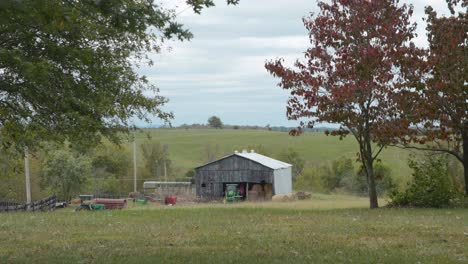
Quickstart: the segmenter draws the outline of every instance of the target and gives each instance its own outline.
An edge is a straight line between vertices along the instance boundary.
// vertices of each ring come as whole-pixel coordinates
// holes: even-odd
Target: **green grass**
[[[322,133],[306,133],[298,137],[289,136],[287,132],[280,132],[263,130],[203,129],[150,129],[146,131],[152,136],[151,140],[158,141],[169,146],[169,152],[174,165],[181,174],[192,168],[202,165],[205,159],[205,149],[207,145],[215,146],[219,145],[220,155],[231,154],[234,150],[238,150],[249,145],[254,145],[261,144],[268,150],[273,157],[277,156],[282,151],[290,147],[302,155],[302,156],[310,166],[319,166],[330,162],[343,156],[355,159],[358,148],[354,138],[350,137],[341,140],[337,137],[327,136]],[[393,176],[399,182],[404,182],[409,178],[410,170],[407,165],[407,159],[410,152],[396,148],[387,148],[382,152],[380,157],[382,161],[392,169]],[[143,134],[137,135],[137,144],[139,145],[145,142],[148,138]]]
[[[243,203],[234,205],[206,204],[168,207],[158,206],[140,206],[118,211],[84,212],[76,213],[69,209],[48,213],[30,213],[0,214],[0,263],[201,263],[468,263],[468,235],[468,210],[456,209],[387,209],[369,210],[367,199],[345,196],[314,195],[312,200],[286,203]]]

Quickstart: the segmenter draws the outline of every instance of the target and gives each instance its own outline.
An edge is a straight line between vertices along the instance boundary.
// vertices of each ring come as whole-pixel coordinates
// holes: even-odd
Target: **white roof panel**
[[[241,152],[233,154],[239,156],[240,156],[250,160],[254,161],[272,169],[279,169],[291,167],[293,165],[277,160],[271,158],[257,153],[249,152],[245,152],[239,153]]]

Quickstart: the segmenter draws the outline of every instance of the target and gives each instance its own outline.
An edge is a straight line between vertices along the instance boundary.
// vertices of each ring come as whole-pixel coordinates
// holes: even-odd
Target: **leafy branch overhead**
[[[188,5],[193,7],[193,11],[198,14],[200,14],[203,8],[207,8],[215,6],[214,0],[187,0],[186,2]],[[227,4],[232,5],[236,5],[241,1],[239,0],[227,0]]]
[[[127,0],[105,1],[84,0],[80,1],[58,0],[43,1],[27,0],[5,0],[0,2],[0,136],[2,145],[14,144],[19,148],[43,140],[66,141],[94,144],[104,136],[115,142],[119,142],[118,132],[128,132],[130,125],[129,118],[136,117],[150,122],[151,115],[165,121],[172,119],[172,114],[163,110],[162,106],[167,103],[167,99],[159,95],[157,87],[135,71],[135,66],[139,67],[143,63],[153,63],[148,56],[149,52],[159,52],[164,41],[169,39],[188,40],[192,38],[192,34],[177,21],[176,12],[152,1],[137,1]],[[202,8],[212,6],[212,1],[186,1],[199,13]],[[227,1],[232,5],[238,1]]]

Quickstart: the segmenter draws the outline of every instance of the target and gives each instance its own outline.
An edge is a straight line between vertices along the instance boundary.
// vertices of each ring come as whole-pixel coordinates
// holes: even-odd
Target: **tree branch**
[[[447,153],[452,155],[456,157],[457,159],[458,160],[463,163],[463,158],[461,155],[461,153],[458,153],[452,150],[444,149],[436,149],[425,147],[407,146],[403,145],[394,144],[389,146],[393,146],[396,147],[403,149],[413,149],[426,151],[439,152]]]
[[[380,148],[377,152],[372,158],[372,161],[374,161],[378,156],[384,148],[384,146],[380,146]]]

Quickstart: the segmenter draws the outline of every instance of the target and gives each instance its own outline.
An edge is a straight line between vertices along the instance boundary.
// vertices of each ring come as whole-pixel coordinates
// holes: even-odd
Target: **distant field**
[[[358,151],[355,139],[351,137],[346,138],[340,141],[338,137],[327,136],[322,133],[306,133],[298,137],[289,136],[287,132],[280,132],[263,130],[203,129],[150,129],[145,131],[152,135],[152,140],[161,142],[163,144],[168,144],[171,158],[175,167],[182,173],[190,169],[203,164],[205,158],[204,154],[207,145],[211,145],[214,148],[218,144],[221,156],[232,153],[235,150],[241,150],[244,146],[261,144],[270,152],[273,157],[277,156],[281,151],[290,147],[300,153],[309,165],[321,165],[343,156],[355,159]],[[396,148],[388,148],[383,151],[380,157],[383,163],[391,167],[394,177],[402,182],[406,180],[411,173],[407,165],[407,159],[410,152]],[[147,140],[146,135],[140,133],[137,137],[137,143],[141,144]]]
[[[118,211],[85,212],[75,213],[70,208],[50,213],[20,213],[0,214],[0,263],[269,263],[468,263],[468,211],[461,209],[385,209],[369,210],[367,199],[345,196],[313,195],[312,200],[284,203],[243,203],[234,205],[212,204],[201,204],[166,207],[159,205],[138,206]]]

